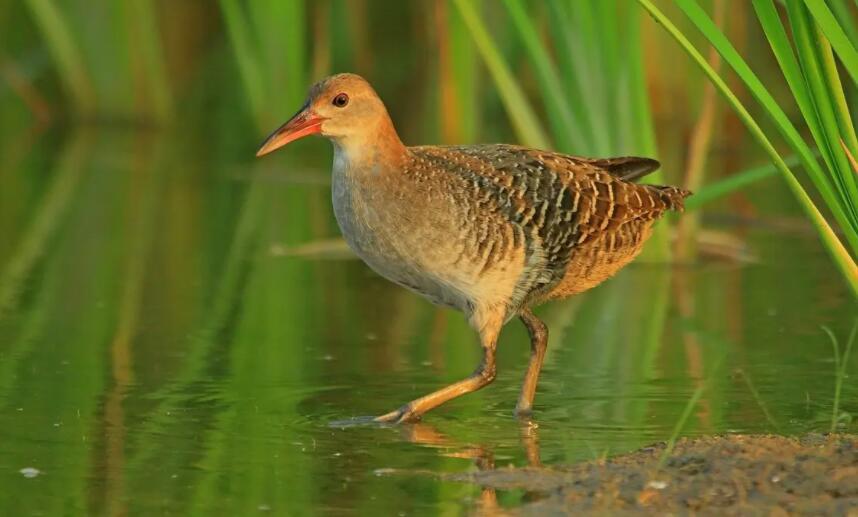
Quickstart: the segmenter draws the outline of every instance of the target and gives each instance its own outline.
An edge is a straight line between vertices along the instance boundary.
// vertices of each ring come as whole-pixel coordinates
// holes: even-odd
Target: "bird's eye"
[[[349,99],[348,95],[344,93],[340,93],[334,97],[332,101],[332,104],[337,107],[341,108],[345,107],[348,103]]]

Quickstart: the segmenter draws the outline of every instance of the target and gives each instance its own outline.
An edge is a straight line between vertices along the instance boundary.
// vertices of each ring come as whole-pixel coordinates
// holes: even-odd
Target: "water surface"
[[[778,207],[738,224],[735,217],[707,218],[703,230],[741,249],[714,256],[703,243],[699,259],[676,263],[640,261],[588,294],[539,309],[552,333],[532,421],[522,422],[511,416],[529,352],[524,326],[512,321],[499,342],[499,373],[494,385],[435,410],[419,424],[396,427],[344,427],[331,422],[390,411],[406,401],[469,374],[480,360],[476,339],[460,315],[436,307],[376,276],[342,249],[330,209],[327,147],[321,142],[302,143],[303,152],[251,163],[245,150],[206,147],[177,135],[157,136],[114,130],[47,137],[0,174],[0,482],[0,515],[107,514],[218,515],[287,514],[382,515],[468,512],[480,504],[482,488],[440,479],[442,473],[538,462],[554,465],[600,458],[670,437],[695,390],[704,389],[681,434],[828,431],[831,422],[835,383],[833,347],[821,326],[828,326],[844,346],[857,312],[855,302],[813,234],[792,206]],[[849,416],[858,414],[857,353],[841,391],[842,430],[857,431]],[[501,490],[498,504],[512,508],[534,495]],[[317,163],[296,162],[298,155],[317,156]]]

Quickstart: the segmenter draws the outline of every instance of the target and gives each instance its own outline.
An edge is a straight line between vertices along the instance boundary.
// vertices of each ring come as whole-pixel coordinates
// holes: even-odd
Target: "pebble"
[[[41,470],[31,467],[26,467],[19,470],[20,473],[26,478],[35,478],[41,474]]]

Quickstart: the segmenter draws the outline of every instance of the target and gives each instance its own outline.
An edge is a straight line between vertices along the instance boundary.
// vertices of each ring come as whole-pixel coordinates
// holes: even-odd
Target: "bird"
[[[548,326],[532,312],[535,306],[581,293],[608,279],[639,254],[656,220],[670,210],[681,211],[689,191],[678,187],[639,184],[635,181],[661,167],[657,160],[641,157],[589,158],[507,144],[405,146],[400,138],[381,98],[367,80],[356,74],[344,73],[326,77],[311,87],[306,101],[294,116],[274,131],[255,153],[259,157],[307,135],[322,135],[334,144],[331,195],[335,218],[347,244],[375,273],[440,305],[461,311],[478,335],[483,357],[472,375],[411,401],[390,412],[371,419],[376,423],[393,424],[419,420],[425,413],[457,397],[481,389],[496,379],[496,343],[504,325],[515,317],[522,321],[530,337],[530,358],[514,414],[524,417],[531,415],[538,379],[548,344]]]

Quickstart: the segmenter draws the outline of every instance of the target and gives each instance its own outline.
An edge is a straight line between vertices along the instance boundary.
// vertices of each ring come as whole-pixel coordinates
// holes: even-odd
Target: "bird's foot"
[[[416,413],[411,406],[411,404],[406,404],[398,409],[375,418],[374,421],[378,423],[382,423],[397,424],[416,421],[420,419],[420,414]]]

